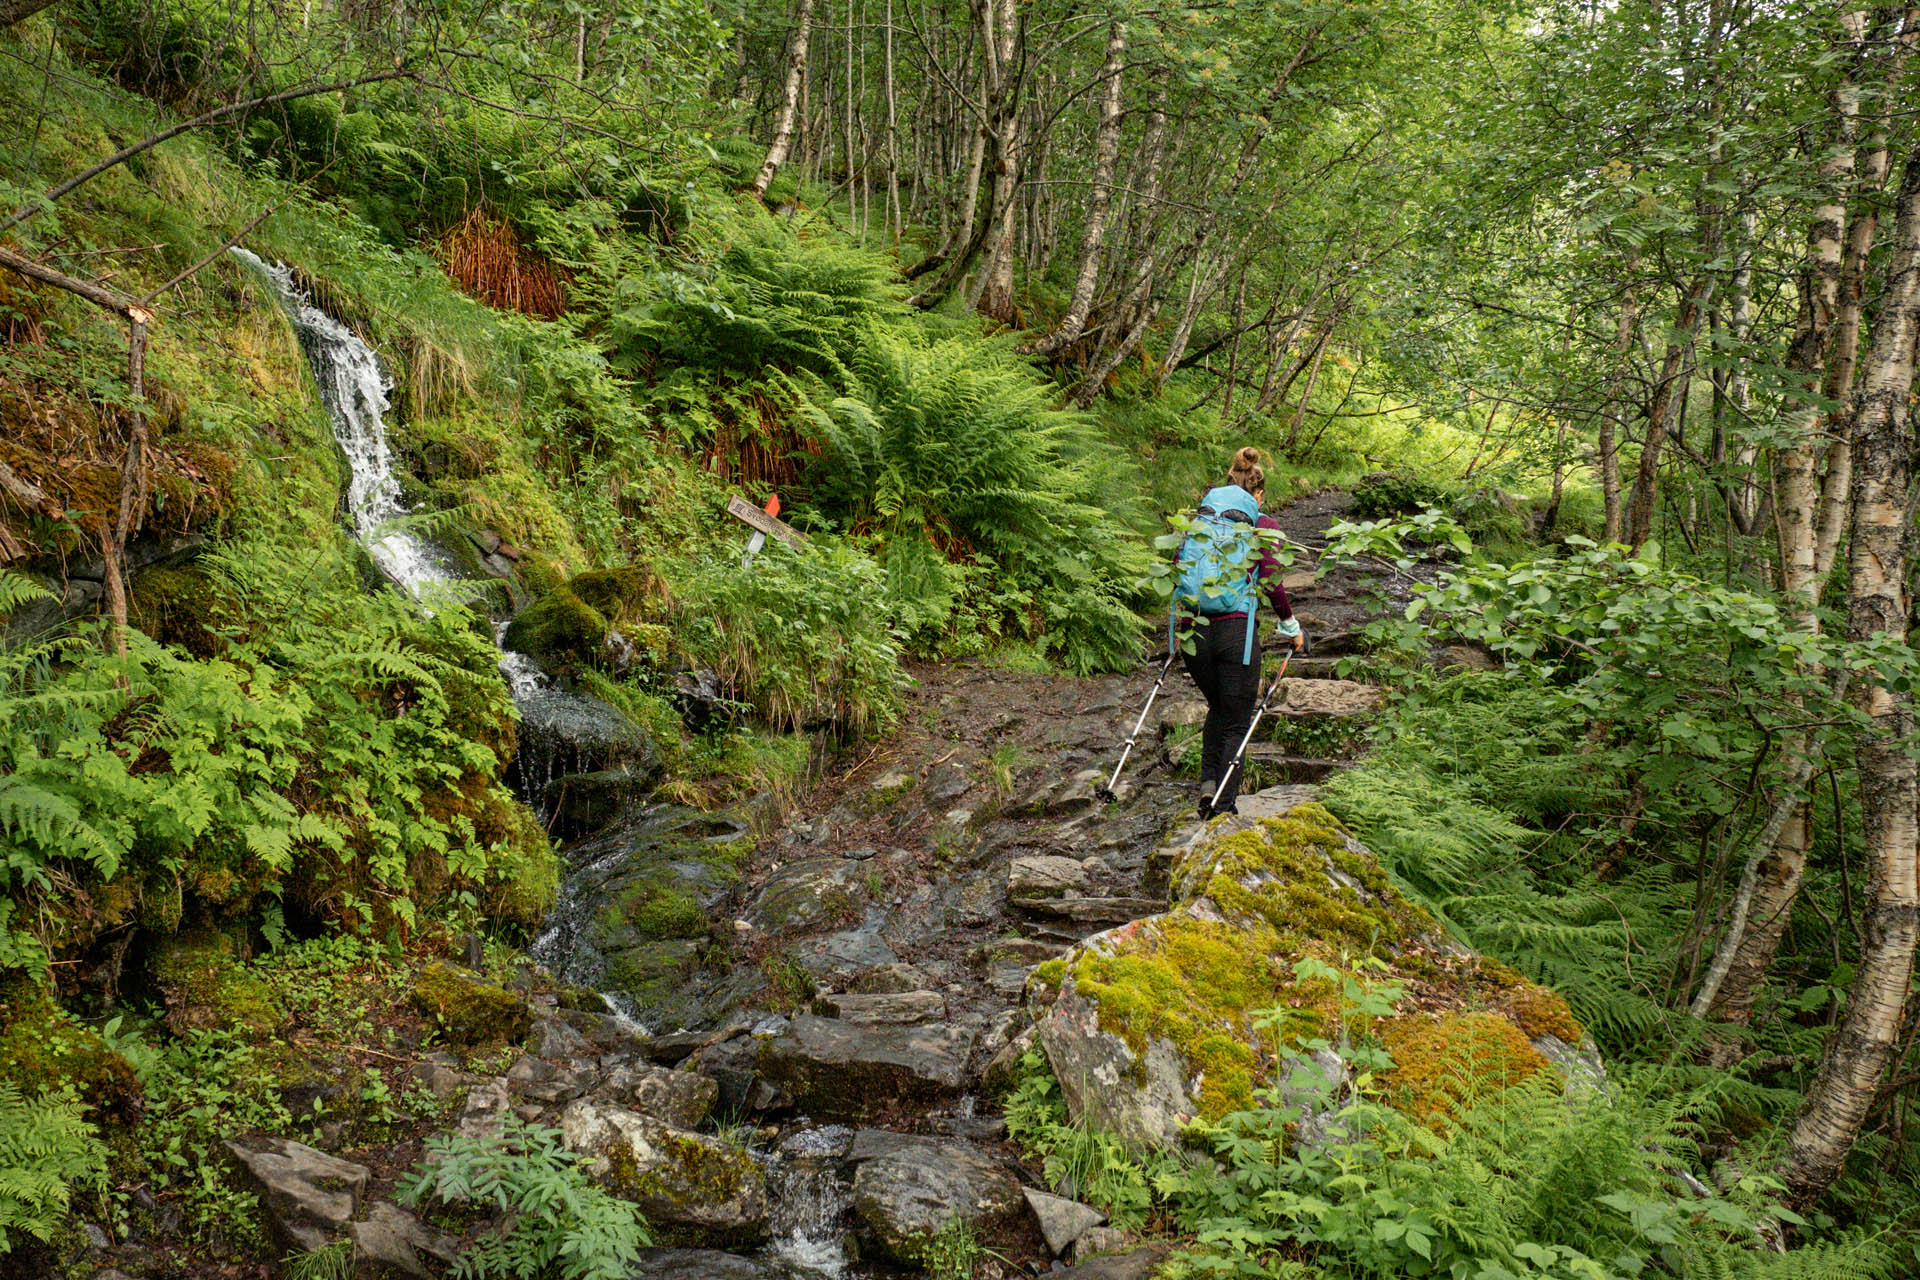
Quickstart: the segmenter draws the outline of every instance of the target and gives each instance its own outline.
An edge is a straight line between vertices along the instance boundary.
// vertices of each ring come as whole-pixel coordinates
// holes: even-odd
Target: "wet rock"
[[[601,829],[616,819],[630,806],[638,804],[651,790],[656,778],[649,771],[633,772],[626,769],[612,769],[587,773],[563,775],[547,783],[541,794],[549,834],[559,841],[573,840]]]
[[[858,1025],[871,1026],[920,1023],[943,1019],[946,1015],[945,999],[938,993],[927,990],[899,993],[877,994],[828,994],[815,999],[814,1011],[824,1017],[841,1019]]]
[[[1088,878],[1086,867],[1080,860],[1058,855],[1015,857],[1009,867],[1007,885],[1008,900],[1011,905],[1023,906],[1077,892],[1085,888]]]
[[[568,1147],[586,1156],[588,1173],[617,1194],[638,1204],[659,1238],[682,1244],[741,1244],[754,1242],[766,1236],[768,1205],[764,1169],[750,1153],[704,1135],[690,1133],[634,1111],[582,1099],[571,1104],[562,1115],[559,1128]]]
[[[1379,710],[1385,699],[1385,689],[1356,681],[1332,679],[1298,679],[1290,677],[1282,683],[1280,700],[1283,713],[1290,716],[1358,716],[1369,715]]]
[[[1085,1232],[1106,1222],[1106,1215],[1087,1205],[1028,1187],[1022,1189],[1023,1195],[1039,1226],[1050,1251],[1056,1256],[1063,1255]]]
[[[849,992],[860,994],[897,994],[925,990],[930,986],[930,981],[922,971],[911,964],[896,962],[876,966],[857,975],[848,985]]]
[[[899,961],[899,956],[882,935],[889,922],[884,911],[874,907],[860,926],[835,933],[824,938],[805,941],[795,945],[790,953],[796,962],[818,981],[843,983],[856,973]]]
[[[438,961],[419,972],[408,995],[411,1005],[434,1022],[449,1043],[468,1045],[521,1040],[527,1035],[532,1017],[525,997]]]
[[[654,741],[646,731],[604,701],[550,687],[520,701],[519,751],[509,768],[506,780],[547,818],[553,815],[548,791],[556,780],[598,774],[627,775],[636,790],[644,790],[665,767]]]
[[[864,1130],[856,1136],[849,1158],[856,1163],[853,1187],[855,1216],[879,1254],[895,1262],[910,1266],[923,1262],[929,1241],[950,1222],[961,1221],[985,1236],[1012,1224],[1023,1203],[1017,1181],[997,1162],[966,1142]]]
[[[802,1014],[782,1032],[760,1043],[758,1065],[767,1079],[788,1093],[796,1107],[816,1117],[832,1119],[865,1119],[892,1107],[922,1105],[947,1100],[963,1092],[968,1082],[966,1063],[978,1033],[976,1028],[946,1025],[901,1027],[862,1027],[842,1021]]]
[[[691,1130],[701,1127],[710,1116],[718,1099],[719,1087],[713,1079],[697,1073],[641,1064],[618,1066],[597,1082],[594,1091],[596,1098],[610,1098],[678,1128]]]
[[[258,1196],[269,1229],[283,1245],[309,1251],[324,1247],[356,1216],[372,1174],[367,1166],[340,1159],[290,1139],[261,1136],[228,1141],[224,1144],[237,1163],[245,1179]]]
[[[858,863],[837,858],[806,859],[782,867],[762,885],[745,912],[745,919],[758,930],[776,934],[844,921],[860,913],[870,895],[867,873]]]
[[[630,1280],[775,1280],[776,1273],[764,1263],[738,1255],[713,1250],[654,1248],[640,1251],[638,1267],[630,1276]]]

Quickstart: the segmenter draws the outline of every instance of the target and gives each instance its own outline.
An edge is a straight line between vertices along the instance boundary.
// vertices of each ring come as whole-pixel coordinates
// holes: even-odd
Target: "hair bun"
[[[1256,447],[1249,445],[1241,448],[1237,453],[1234,460],[1236,468],[1251,468],[1260,465],[1260,452]]]

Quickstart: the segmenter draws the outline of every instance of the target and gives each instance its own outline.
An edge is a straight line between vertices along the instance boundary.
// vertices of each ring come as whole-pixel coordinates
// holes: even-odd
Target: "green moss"
[[[560,585],[515,617],[504,635],[506,647],[527,654],[552,671],[594,665],[602,660],[609,624],[604,614],[583,601],[567,585]]]
[[[160,943],[147,968],[165,1003],[167,1025],[176,1035],[235,1026],[264,1036],[284,1023],[287,1017],[276,1001],[269,984],[239,963],[232,939],[223,933],[209,930],[176,935]]]
[[[225,649],[227,641],[218,633],[220,600],[209,577],[192,569],[159,569],[146,572],[137,579],[131,603],[134,623],[159,642],[177,647],[196,658],[215,657]]]
[[[1374,861],[1348,849],[1343,828],[1324,808],[1309,803],[1255,826],[1205,839],[1173,867],[1176,902],[1206,900],[1214,908],[1174,913],[1118,931],[1104,954],[1089,950],[1035,968],[1032,991],[1041,1000],[1070,977],[1074,991],[1096,1004],[1100,1026],[1143,1056],[1152,1040],[1168,1040],[1195,1072],[1201,1119],[1212,1120],[1247,1105],[1272,1064],[1268,1039],[1254,1028],[1255,1014],[1272,1009],[1291,1011],[1288,1035],[1297,1042],[1326,1033],[1340,1016],[1339,998],[1329,982],[1296,978],[1294,962],[1308,955],[1336,965],[1364,955],[1389,961],[1383,977],[1417,987],[1422,1008],[1490,1005],[1556,1027],[1565,1003],[1529,983],[1501,985],[1484,977],[1478,960],[1432,955],[1425,943],[1440,932],[1432,917],[1402,896]],[[1504,1028],[1505,1061],[1529,1064],[1539,1057],[1515,1023],[1492,1013],[1479,1015]],[[1428,1093],[1409,1075],[1410,1096],[1429,1106]],[[1466,1022],[1463,1034],[1487,1039],[1481,1022]],[[1408,1027],[1433,1025],[1431,1013],[1405,1018]]]
[[[495,877],[488,883],[483,903],[490,919],[531,929],[542,922],[557,898],[560,878],[559,857],[537,816],[524,803],[500,795],[490,864]]]
[[[132,1064],[90,1029],[71,1020],[40,986],[21,976],[0,987],[0,1078],[13,1084],[29,1097],[69,1088],[101,1116],[127,1121],[138,1114],[143,1091]]]
[[[409,997],[414,1007],[436,1021],[448,1043],[467,1045],[516,1041],[526,1036],[531,1020],[527,1001],[518,994],[459,972],[450,965],[434,962],[416,976]]]
[[[707,917],[697,901],[685,893],[667,886],[649,886],[631,897],[622,906],[628,928],[637,938],[648,939],[701,936],[707,929]]]
[[[624,621],[659,613],[665,596],[665,583],[648,565],[630,564],[616,568],[583,572],[568,581],[567,586],[577,598],[609,619]]]

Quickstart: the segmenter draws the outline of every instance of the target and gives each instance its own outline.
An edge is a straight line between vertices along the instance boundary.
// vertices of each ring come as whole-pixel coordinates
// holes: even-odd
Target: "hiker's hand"
[[[1299,632],[1290,638],[1291,647],[1297,652],[1303,650],[1306,642],[1304,632]]]

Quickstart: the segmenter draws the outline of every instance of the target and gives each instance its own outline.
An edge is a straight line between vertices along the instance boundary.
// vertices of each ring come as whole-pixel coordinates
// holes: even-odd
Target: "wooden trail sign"
[[[754,530],[742,558],[742,566],[749,564],[764,544],[766,537],[770,534],[795,547],[803,546],[806,542],[805,536],[776,517],[780,509],[778,495],[773,495],[765,509],[758,508],[737,494],[730,496],[726,509],[727,513],[745,523]]]

